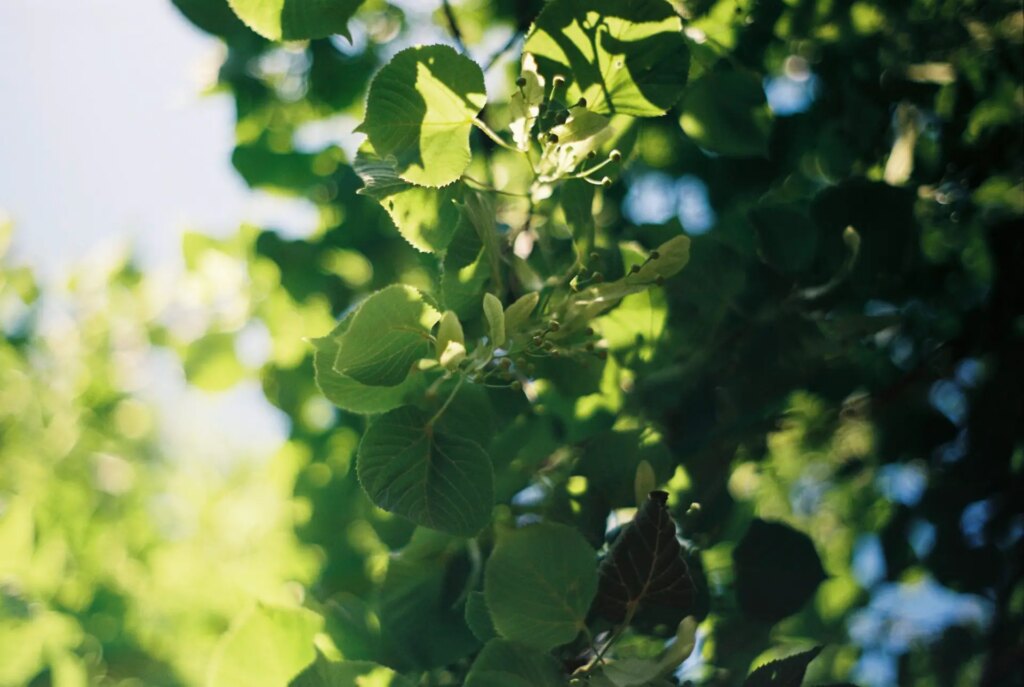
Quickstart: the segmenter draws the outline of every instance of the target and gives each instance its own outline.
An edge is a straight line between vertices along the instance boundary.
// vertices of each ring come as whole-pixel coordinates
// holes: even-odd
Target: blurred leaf
[[[482,642],[486,642],[498,636],[488,609],[484,593],[479,591],[472,591],[467,597],[465,612],[466,623],[475,636]]]
[[[818,229],[808,215],[793,206],[785,205],[759,206],[750,212],[750,218],[757,232],[759,250],[766,263],[786,274],[795,274],[808,269],[815,259],[818,239]]]
[[[827,578],[818,555],[809,536],[782,523],[770,522],[755,518],[733,552],[736,591],[740,607],[746,615],[770,623],[774,623],[798,611],[813,595],[819,584]]]
[[[689,85],[682,101],[682,112],[680,123],[684,131],[697,145],[720,155],[739,157],[767,156],[769,135],[771,130],[771,116],[760,80],[752,73],[738,71],[709,72]]]
[[[232,8],[245,23],[256,32],[268,39],[290,41],[326,37],[333,34],[340,34],[349,39],[347,24],[363,0],[228,0]]]
[[[812,660],[822,651],[820,646],[807,651],[774,661],[759,667],[751,673],[743,683],[744,687],[801,687],[807,667]]]
[[[236,355],[234,335],[230,333],[216,333],[206,335],[189,345],[186,352],[184,363],[186,378],[190,384],[206,391],[222,391],[233,386],[243,379],[246,371]]]
[[[329,661],[322,656],[318,656],[316,662],[289,683],[289,687],[414,687],[414,683],[398,674],[391,669],[378,664],[364,661],[353,661],[335,662]]]
[[[282,687],[316,659],[313,639],[323,626],[323,618],[308,610],[300,608],[283,608],[258,604],[241,615],[222,638],[212,661],[207,681],[208,687],[221,687],[225,685],[245,685],[253,687]]]

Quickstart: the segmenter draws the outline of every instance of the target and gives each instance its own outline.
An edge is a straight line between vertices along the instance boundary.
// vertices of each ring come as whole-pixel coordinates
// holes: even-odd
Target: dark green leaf
[[[631,616],[644,605],[654,605],[676,609],[680,618],[692,609],[694,597],[694,587],[676,535],[676,526],[668,511],[666,492],[655,491],[650,493],[634,519],[617,538],[599,569],[600,582],[595,607],[602,615],[617,623]]]
[[[798,611],[813,595],[819,584],[827,578],[811,539],[807,535],[781,523],[755,519],[733,552],[736,591],[740,608],[749,616],[770,623],[774,623]]]
[[[474,662],[463,687],[565,687],[566,681],[557,661],[549,655],[523,645],[501,639],[494,639],[487,643]]]
[[[319,655],[317,661],[289,683],[289,687],[360,687],[371,684],[375,687],[414,687],[414,684],[391,669],[369,661],[355,661],[333,662]]]
[[[462,536],[474,536],[489,522],[493,501],[493,472],[489,457],[476,442],[428,424],[429,415],[413,407],[403,407],[385,414],[370,425],[359,446],[357,467],[360,482],[373,502],[383,509],[405,517],[420,525]]]
[[[326,37],[337,33],[349,38],[347,23],[361,4],[363,0],[228,0],[231,7],[248,26],[261,35],[271,40],[300,40]]]
[[[467,597],[465,612],[465,619],[468,626],[475,636],[482,642],[486,642],[498,636],[488,609],[484,593],[479,591],[473,591]]]

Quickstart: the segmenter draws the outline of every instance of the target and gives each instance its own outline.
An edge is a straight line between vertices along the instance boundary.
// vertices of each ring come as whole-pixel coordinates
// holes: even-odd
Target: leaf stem
[[[426,424],[427,427],[432,427],[440,418],[448,408],[461,387],[465,379],[464,375],[459,373],[456,385],[446,400],[437,412]]]
[[[504,195],[521,198],[527,198],[528,194],[497,189],[464,173],[461,178],[465,181],[475,185],[480,191],[491,192]]]
[[[472,121],[473,125],[475,126],[490,139],[500,146],[516,153],[523,153],[520,149],[508,143],[503,139],[478,117],[474,117]]]

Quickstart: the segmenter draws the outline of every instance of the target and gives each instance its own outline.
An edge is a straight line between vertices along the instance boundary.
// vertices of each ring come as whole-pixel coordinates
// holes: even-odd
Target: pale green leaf
[[[426,188],[408,183],[398,176],[393,162],[381,160],[372,150],[360,150],[353,166],[366,185],[359,192],[377,200],[388,214],[402,236],[415,248],[424,252],[438,252],[446,248],[454,235],[460,214],[456,203],[462,200],[465,187],[460,181],[441,189]]]
[[[489,457],[476,442],[445,431],[439,426],[428,425],[429,415],[410,406],[388,412],[369,426],[359,446],[357,467],[360,482],[372,501],[382,509],[395,513],[423,526],[461,536],[473,536],[489,522],[493,503],[493,471]]]
[[[243,22],[257,33],[270,40],[300,40],[322,38],[338,33],[349,39],[347,23],[364,0],[228,0],[231,7]]]
[[[290,683],[288,687],[414,687],[414,683],[400,675],[390,668],[367,661],[354,661],[334,662],[326,660],[323,656],[318,656],[317,660]]]
[[[414,362],[429,354],[429,333],[441,315],[434,308],[425,302],[421,294],[414,288],[402,285],[393,285],[375,293],[362,302],[353,317],[351,325],[338,339],[338,350],[333,369],[361,383],[374,386],[397,386],[406,379]]]
[[[423,374],[411,374],[400,384],[393,386],[373,386],[361,383],[350,377],[335,370],[333,366],[337,357],[340,337],[347,331],[352,321],[352,313],[342,320],[329,335],[312,341],[315,348],[314,359],[315,381],[325,397],[338,407],[350,412],[364,414],[374,414],[386,412],[405,404],[406,399],[426,389],[426,380]]]
[[[595,552],[577,530],[559,524],[543,523],[501,533],[485,571],[484,593],[496,628],[502,636],[544,651],[572,641],[584,625],[587,612],[597,590],[597,564]]]
[[[514,92],[509,101],[509,109],[511,118],[510,127],[513,135],[513,139],[519,149],[524,151],[528,149],[531,131],[539,114],[539,108],[545,98],[545,79],[537,71],[537,66],[534,57],[528,53],[524,53],[522,59],[521,77],[525,83]]]
[[[504,327],[506,336],[513,336],[521,331],[527,324],[534,309],[537,305],[539,301],[539,293],[535,292],[531,292],[524,295],[511,304],[505,309],[504,316]]]
[[[565,687],[566,680],[558,662],[550,655],[511,641],[500,639],[492,639],[484,647],[475,660],[466,679],[464,687]]]
[[[490,293],[485,293],[483,299],[483,311],[488,324],[488,334],[492,345],[499,347],[505,343],[506,338],[504,312],[501,302],[497,297]]]
[[[689,56],[680,18],[666,0],[551,0],[539,15],[524,45],[524,51],[535,55],[542,74],[549,79],[559,74],[569,79],[567,101],[574,104],[581,97],[585,98],[589,108],[599,113],[618,113],[639,116],[663,115],[678,99],[687,80]]]
[[[708,72],[689,86],[683,99],[680,123],[684,131],[697,145],[720,155],[739,157],[767,156],[772,121],[761,82],[755,74],[742,71]]]
[[[317,658],[313,640],[323,625],[323,618],[314,612],[300,608],[284,608],[258,604],[244,612],[220,640],[211,663],[207,681],[208,687],[222,687],[226,685],[245,685],[249,687],[282,687]]]
[[[459,178],[471,160],[469,137],[473,121],[486,102],[483,73],[476,63],[447,46],[434,45],[409,48],[398,53],[381,69],[372,82],[369,90],[365,120],[360,129],[368,135],[371,144],[382,158],[394,158],[398,177],[420,186],[438,187],[447,185]]]

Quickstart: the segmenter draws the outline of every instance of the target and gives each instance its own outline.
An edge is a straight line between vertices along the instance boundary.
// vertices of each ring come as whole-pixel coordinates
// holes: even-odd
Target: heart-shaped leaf
[[[653,491],[639,510],[634,520],[626,526],[612,546],[606,558],[602,561],[599,572],[600,581],[596,604],[598,611],[609,620],[619,622],[632,617],[642,605],[677,608],[681,616],[691,609],[694,599],[694,586],[676,536],[676,527],[667,509],[667,492]]]
[[[471,158],[469,136],[473,121],[486,102],[483,73],[476,63],[447,46],[433,45],[409,48],[398,53],[378,73],[370,85],[365,120],[359,129],[366,133],[374,149],[383,159],[394,158],[397,176],[419,186],[440,187],[454,182],[467,167]]]

